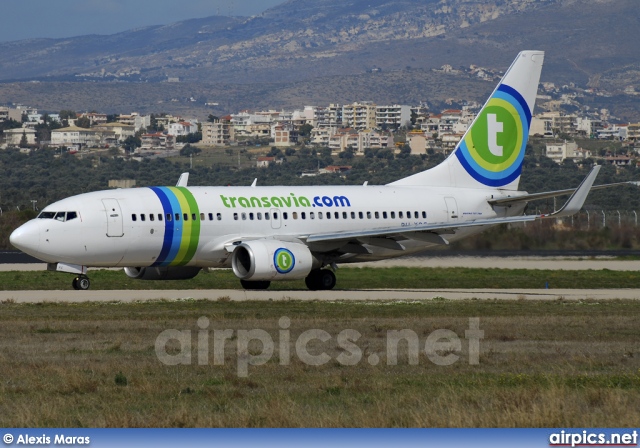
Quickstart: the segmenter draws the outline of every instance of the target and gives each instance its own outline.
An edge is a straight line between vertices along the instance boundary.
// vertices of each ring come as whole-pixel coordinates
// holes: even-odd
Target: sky
[[[0,42],[19,40],[33,38],[60,38],[91,34],[111,34],[144,26],[166,24],[188,19],[220,15],[249,16],[258,14],[271,7],[284,2],[283,0],[97,0],[2,0],[2,25],[0,29]]]

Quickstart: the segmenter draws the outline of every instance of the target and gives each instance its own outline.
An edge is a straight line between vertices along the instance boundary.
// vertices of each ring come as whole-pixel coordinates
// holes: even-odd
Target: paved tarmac
[[[605,256],[591,257],[553,257],[543,256],[525,257],[521,256],[499,257],[480,257],[460,256],[448,257],[405,257],[365,263],[359,263],[340,265],[344,268],[355,267],[400,267],[449,268],[453,267],[474,268],[523,269],[577,270],[598,270],[605,269],[619,271],[640,271],[640,260],[622,260],[612,257]],[[29,271],[46,270],[46,263],[9,263],[0,265],[0,271]]]
[[[569,300],[573,301],[588,300],[602,301],[619,299],[640,300],[640,289],[510,289],[506,290],[490,289],[421,289],[419,290],[370,290],[348,291],[337,290],[329,291],[283,290],[263,291],[225,290],[93,290],[85,291],[65,290],[43,291],[0,291],[0,302],[30,303],[51,302],[68,303],[91,302],[120,302],[129,303],[139,301],[162,300],[185,300],[194,299],[248,301],[286,301],[290,300],[311,301],[373,301],[396,300],[431,300],[436,299],[459,300],[481,299],[488,300]]]

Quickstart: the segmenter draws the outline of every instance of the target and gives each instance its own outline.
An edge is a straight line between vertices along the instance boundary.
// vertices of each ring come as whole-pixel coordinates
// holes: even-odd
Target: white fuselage
[[[491,207],[486,200],[507,196],[499,190],[445,187],[343,186],[280,187],[160,187],[110,190],[81,194],[54,203],[46,207],[38,218],[27,223],[14,232],[11,240],[24,251],[46,262],[102,267],[180,266],[229,267],[233,243],[264,238],[304,241],[308,235],[392,228],[409,228],[428,223],[460,223],[483,219],[519,215],[523,207]],[[369,253],[352,253],[344,249],[344,241],[309,244],[310,250],[323,258],[325,263],[367,261],[400,256],[434,246],[439,243],[403,238],[400,242],[404,250],[367,243],[366,239],[360,241]],[[450,242],[484,230],[487,225],[453,230],[443,236],[445,241]],[[72,219],[62,218],[62,212]],[[525,193],[510,191],[511,195]]]

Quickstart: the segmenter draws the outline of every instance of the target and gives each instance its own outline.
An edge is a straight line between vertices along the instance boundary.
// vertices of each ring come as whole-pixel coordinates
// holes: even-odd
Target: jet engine
[[[315,259],[306,245],[297,243],[263,239],[265,240],[253,240],[242,243],[235,248],[232,257],[232,266],[234,274],[242,280],[263,281],[305,278],[314,267],[319,267],[319,262]]]
[[[182,280],[194,278],[198,274],[201,269],[200,267],[178,266],[164,266],[160,267],[125,267],[124,270],[127,276],[131,278],[143,280]]]

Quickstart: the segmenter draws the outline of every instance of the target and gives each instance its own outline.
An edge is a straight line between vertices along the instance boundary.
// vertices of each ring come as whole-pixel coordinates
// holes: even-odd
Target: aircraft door
[[[448,221],[456,221],[458,218],[458,211],[456,199],[453,197],[445,197],[444,199],[446,204],[447,210]]]
[[[123,228],[123,219],[121,209],[119,202],[115,199],[103,199],[102,201],[105,208],[106,215],[107,221],[107,237],[121,237],[124,235]]]
[[[270,210],[271,214],[271,225],[273,229],[280,229],[281,227],[281,219],[282,219],[280,210],[278,209],[272,209]]]

